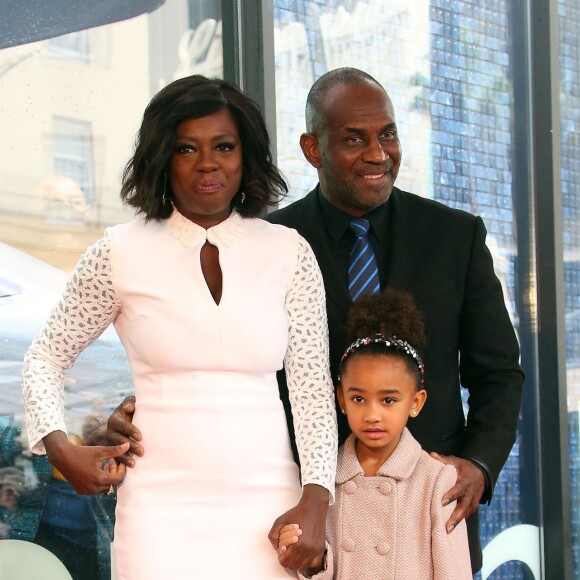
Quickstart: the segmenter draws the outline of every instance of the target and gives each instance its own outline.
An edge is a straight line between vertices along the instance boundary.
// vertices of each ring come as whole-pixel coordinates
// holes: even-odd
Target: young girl
[[[419,414],[427,398],[422,360],[416,348],[424,343],[423,325],[420,315],[409,294],[388,290],[381,295],[360,299],[350,310],[346,335],[351,341],[340,361],[337,394],[342,413],[346,414],[352,433],[340,449],[336,481],[336,502],[329,510],[327,521],[327,551],[322,564],[302,572],[301,577],[319,580],[376,579],[394,578],[398,580],[459,580],[472,578],[465,520],[448,535],[444,525],[455,508],[455,502],[442,506],[442,496],[455,484],[456,472],[453,466],[443,464],[425,453],[406,427],[407,420]],[[295,524],[282,528],[278,550],[283,554],[287,546],[298,541],[302,530]]]

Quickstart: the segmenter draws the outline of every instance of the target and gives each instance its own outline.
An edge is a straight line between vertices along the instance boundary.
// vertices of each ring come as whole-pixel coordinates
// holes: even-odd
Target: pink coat
[[[355,453],[355,437],[351,435],[340,450],[338,459],[336,501],[329,509],[327,524],[328,553],[325,571],[313,576],[317,580],[450,580],[471,580],[472,576],[465,520],[450,534],[445,533],[445,525],[455,506],[455,502],[442,508],[440,499],[456,482],[456,471],[453,466],[445,465],[429,456],[406,428],[394,452],[373,477],[365,477]]]

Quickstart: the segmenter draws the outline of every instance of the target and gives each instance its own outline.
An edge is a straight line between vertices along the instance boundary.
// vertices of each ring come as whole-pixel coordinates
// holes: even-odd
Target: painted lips
[[[220,190],[223,186],[223,184],[217,180],[211,179],[203,180],[196,183],[193,188],[196,192],[205,193],[211,193]]]

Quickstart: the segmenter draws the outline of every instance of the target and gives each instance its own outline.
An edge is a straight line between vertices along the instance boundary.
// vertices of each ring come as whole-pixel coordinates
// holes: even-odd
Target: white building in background
[[[427,195],[431,192],[430,165],[430,114],[419,106],[423,85],[412,79],[423,79],[424,84],[428,84],[430,76],[429,43],[429,4],[426,0],[402,5],[376,0],[358,1],[350,13],[343,5],[332,9],[319,8],[313,4],[309,6],[310,27],[299,22],[283,23],[275,22],[277,134],[278,163],[290,183],[290,195],[286,200],[286,204],[306,194],[317,181],[316,172],[304,159],[299,147],[299,136],[305,131],[304,108],[308,92],[314,81],[324,72],[338,67],[349,66],[361,69],[373,76],[386,88],[394,104],[404,155],[397,184],[404,189]],[[321,65],[313,60],[313,44],[321,51],[326,70],[317,70],[316,79],[313,71]],[[396,50],[391,49],[393,42],[399,43]]]
[[[173,80],[194,73],[222,76],[221,22],[209,18],[192,29],[187,0],[170,0],[155,12],[124,21],[0,51],[0,149],[3,155],[0,170],[0,241],[24,251],[54,266],[70,271],[85,248],[102,235],[103,227],[131,219],[133,211],[122,207],[119,197],[122,170],[131,154],[144,109],[154,93]]]

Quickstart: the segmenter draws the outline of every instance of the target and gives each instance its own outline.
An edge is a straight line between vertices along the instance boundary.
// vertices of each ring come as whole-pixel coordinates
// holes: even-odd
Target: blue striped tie
[[[349,285],[349,289],[353,302],[357,300],[362,294],[377,294],[380,290],[380,284],[377,264],[374,252],[368,238],[368,234],[370,227],[370,222],[365,219],[362,218],[353,220],[349,224],[350,228],[357,237],[350,255],[350,261],[348,273]]]

